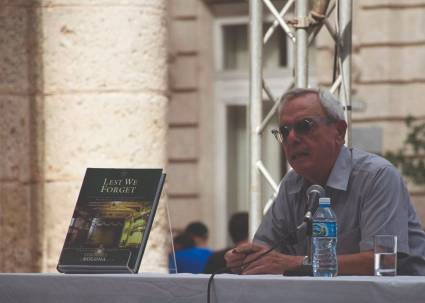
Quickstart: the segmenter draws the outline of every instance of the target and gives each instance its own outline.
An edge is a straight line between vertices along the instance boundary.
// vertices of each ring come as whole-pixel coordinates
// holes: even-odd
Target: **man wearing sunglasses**
[[[389,162],[378,156],[362,151],[345,147],[344,140],[347,126],[342,107],[339,101],[329,93],[323,91],[310,89],[294,89],[283,96],[279,111],[280,127],[272,132],[284,150],[287,160],[293,169],[282,180],[277,198],[265,216],[254,237],[254,243],[245,244],[227,252],[225,256],[227,264],[235,273],[250,274],[263,274],[267,273],[284,274],[299,268],[303,263],[307,254],[307,238],[295,234],[296,229],[302,222],[307,206],[306,189],[313,184],[321,185],[325,190],[337,217],[338,227],[338,238],[337,247],[339,275],[373,275],[373,237],[377,234],[390,234],[398,236],[398,275],[425,275],[425,236],[401,176]],[[259,257],[272,247],[272,251],[261,257]]]

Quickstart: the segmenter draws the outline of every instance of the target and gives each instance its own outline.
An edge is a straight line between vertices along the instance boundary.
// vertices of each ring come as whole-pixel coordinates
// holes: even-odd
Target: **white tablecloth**
[[[75,275],[53,274],[0,274],[0,302],[4,303],[27,302],[41,303],[58,302],[93,302],[106,303],[110,302],[131,303],[150,302],[154,303],[171,302],[176,303],[207,302],[207,286],[209,275],[173,274],[144,274],[133,275]],[[299,277],[286,277],[273,275],[241,276],[224,274],[215,276],[212,292],[212,302],[221,303],[235,302],[242,303],[254,302],[279,303],[336,302],[340,303],[381,302],[404,302],[408,303],[425,302],[425,277],[347,277],[325,278]]]

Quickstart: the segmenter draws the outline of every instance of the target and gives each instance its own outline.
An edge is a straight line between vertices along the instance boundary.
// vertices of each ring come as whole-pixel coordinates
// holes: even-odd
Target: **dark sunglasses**
[[[309,134],[318,124],[323,123],[330,123],[336,121],[333,119],[328,117],[318,116],[316,117],[307,117],[294,122],[292,125],[288,125],[284,124],[279,127],[279,129],[275,129],[271,131],[280,144],[281,143],[285,142],[291,130],[294,130],[297,136],[304,136]]]

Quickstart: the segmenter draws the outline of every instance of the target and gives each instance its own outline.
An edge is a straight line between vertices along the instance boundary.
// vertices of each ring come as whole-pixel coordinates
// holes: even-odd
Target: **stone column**
[[[42,205],[37,184],[38,169],[37,132],[35,116],[35,100],[33,71],[36,59],[34,43],[37,23],[34,11],[28,1],[20,0],[16,1],[1,1],[0,8],[0,272],[32,272],[41,270],[41,240],[42,234],[40,229],[39,220]]]
[[[37,216],[41,237],[38,244],[42,248],[41,271],[54,271],[85,171],[86,167],[121,167],[136,168],[165,167],[165,150],[167,91],[166,0],[37,0],[39,1],[22,1],[24,7],[34,15],[37,22],[27,25],[31,37],[36,37],[36,41],[28,50],[32,53],[30,57],[35,63],[29,77],[36,89],[30,92],[26,104],[34,109],[27,114],[37,125],[30,147],[22,152],[31,167],[31,149],[36,149],[37,169],[33,169],[34,182],[39,184],[35,196],[26,201],[31,201],[30,206],[36,205],[37,214],[31,213],[29,217]],[[167,230],[166,219],[163,208],[159,209],[141,270],[165,270]],[[23,7],[13,4],[17,12]],[[28,2],[37,4],[24,5]],[[10,163],[7,159],[1,162]]]

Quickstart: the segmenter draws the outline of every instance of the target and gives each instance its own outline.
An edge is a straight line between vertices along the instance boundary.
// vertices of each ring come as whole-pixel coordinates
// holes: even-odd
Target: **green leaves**
[[[408,116],[405,121],[408,131],[406,139],[404,141],[404,146],[396,152],[386,152],[384,156],[397,167],[401,170],[402,174],[411,179],[415,183],[419,185],[425,184],[425,122],[419,121],[415,118],[411,116]]]

